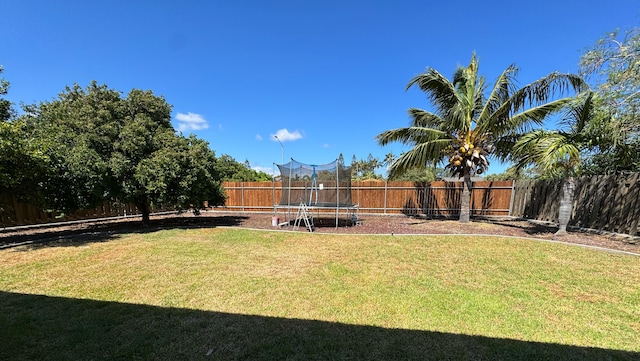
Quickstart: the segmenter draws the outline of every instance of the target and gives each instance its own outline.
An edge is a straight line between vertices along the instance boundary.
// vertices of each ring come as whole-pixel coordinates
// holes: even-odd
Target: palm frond
[[[564,107],[572,102],[573,98],[567,97],[526,109],[509,117],[502,119],[502,122],[496,122],[492,130],[498,134],[504,134],[510,132],[510,131],[523,132],[530,130],[532,125],[542,125],[545,118],[554,113],[561,111]]]
[[[477,131],[481,133],[489,131],[495,122],[499,122],[509,115],[509,110],[505,111],[502,115],[496,111],[508,100],[510,96],[515,90],[515,79],[518,69],[513,63],[498,77],[491,92],[487,98],[481,111],[478,116]]]
[[[503,135],[493,142],[494,148],[492,154],[500,160],[504,162],[513,160],[512,152],[515,145],[517,141],[521,138],[523,134],[517,132],[513,132],[506,135]]]
[[[394,176],[402,173],[410,169],[424,167],[428,164],[436,163],[441,161],[443,157],[442,151],[446,146],[450,144],[450,140],[443,138],[415,145],[412,149],[400,155],[389,167],[389,175]]]
[[[538,164],[544,157],[545,148],[548,144],[548,138],[551,136],[552,132],[541,130],[526,133],[514,144],[510,154],[510,156],[514,161],[515,165],[515,169],[520,170],[532,164]]]
[[[415,108],[411,108],[407,111],[412,120],[411,122],[411,126],[418,127],[424,127],[439,128],[443,122],[441,117],[436,114],[421,109]]]
[[[511,97],[508,103],[511,105],[514,112],[518,112],[527,107],[535,107],[542,103],[546,103],[551,97],[558,96],[562,96],[570,91],[578,93],[588,90],[588,84],[580,77],[573,74],[565,74],[554,72],[517,90]]]
[[[474,51],[470,64],[465,68],[458,67],[453,83],[457,90],[458,100],[454,107],[447,113],[447,125],[449,128],[449,132],[457,131],[468,136],[473,128],[477,114],[482,108],[484,101],[485,81],[483,77],[478,74],[479,64]]]
[[[579,163],[580,157],[580,150],[565,133],[554,131],[548,131],[541,130],[527,133],[514,145],[512,154],[516,162],[516,169],[522,169],[530,165],[537,165],[547,172],[553,171],[554,169],[561,168],[567,171],[574,168]]]
[[[437,129],[421,127],[406,127],[404,128],[399,128],[385,131],[376,136],[376,139],[379,144],[384,146],[392,142],[398,142],[411,145],[418,144],[440,139],[450,139],[449,135],[446,133]]]
[[[454,84],[449,81],[446,77],[434,69],[429,69],[424,73],[420,74],[413,78],[408,84],[406,88],[407,90],[415,85],[427,95],[427,97],[436,109],[436,113],[444,115],[458,102],[457,94]]]
[[[594,93],[595,92],[589,91],[575,98],[573,102],[568,105],[566,113],[562,119],[561,124],[577,133],[582,132],[586,127],[589,121],[593,119],[595,114]]]
[[[452,83],[456,88],[461,84],[463,84],[466,80],[465,72],[465,68],[460,66],[458,66],[454,72],[453,76],[452,77]]]

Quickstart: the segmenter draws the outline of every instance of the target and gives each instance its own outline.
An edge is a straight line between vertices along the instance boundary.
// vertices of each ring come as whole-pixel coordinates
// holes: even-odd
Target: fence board
[[[622,185],[624,188],[624,193],[621,199],[621,211],[616,215],[615,224],[619,225],[619,233],[630,233],[634,227],[633,224],[635,223],[637,228],[638,217],[640,219],[640,213],[638,201],[640,197],[640,182],[639,184],[640,174],[635,174],[625,180]],[[627,223],[626,221],[626,217],[631,217]]]
[[[628,188],[629,184],[626,179],[619,179],[616,183],[616,190],[613,203],[613,207],[617,207],[617,211],[611,212],[608,218],[606,226],[608,230],[615,232],[620,232],[622,228],[626,228],[626,225],[620,223],[622,214],[624,212],[625,200],[628,192]]]
[[[576,186],[577,193],[576,200],[578,202],[582,202],[583,206],[580,213],[576,213],[574,218],[577,226],[585,227],[589,224],[589,219],[594,216],[595,194],[598,183],[598,177],[583,178],[578,179]]]
[[[595,225],[598,221],[601,210],[601,206],[605,193],[607,189],[607,182],[605,182],[602,176],[597,176],[598,179],[597,184],[594,188],[594,192],[592,192],[593,196],[594,202],[590,218],[589,219],[588,225]]]
[[[514,183],[514,196],[513,205],[511,209],[511,215],[514,216],[523,217],[527,214],[528,210],[526,208],[531,201],[531,197],[534,181],[519,181]]]

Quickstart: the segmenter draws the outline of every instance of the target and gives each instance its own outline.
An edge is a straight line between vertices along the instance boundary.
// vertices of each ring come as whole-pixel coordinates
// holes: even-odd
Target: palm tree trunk
[[[468,223],[470,220],[470,213],[471,189],[472,185],[470,173],[468,169],[465,169],[463,179],[463,190],[461,198],[461,202],[460,215],[459,222],[464,223]]]
[[[575,185],[575,181],[573,177],[569,177],[565,179],[562,187],[562,191],[560,203],[558,219],[559,225],[559,229],[556,233],[556,235],[567,235],[567,226],[571,218],[574,194]]]

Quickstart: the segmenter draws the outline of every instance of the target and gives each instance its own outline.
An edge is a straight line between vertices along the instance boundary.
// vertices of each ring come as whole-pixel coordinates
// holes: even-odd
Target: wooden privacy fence
[[[78,211],[68,215],[61,215],[58,213],[45,211],[36,206],[20,202],[8,194],[0,194],[0,224],[3,228],[7,227],[24,226],[40,224],[46,224],[94,219],[131,216],[141,214],[134,205],[117,203],[113,204],[106,201],[101,205],[92,209]],[[152,207],[152,212],[157,212],[165,210],[161,208]]]
[[[351,197],[354,204],[358,204],[361,212],[380,214],[423,214],[433,216],[454,216],[459,214],[462,189],[462,182],[389,182],[372,180],[372,181],[353,182],[351,186]],[[223,182],[228,197],[225,206],[218,209],[225,210],[258,211],[266,211],[273,210],[274,205],[280,201],[282,191],[281,182]],[[509,216],[513,185],[513,181],[482,181],[474,183],[471,202],[472,214],[478,215]],[[292,200],[291,205],[296,206],[300,203],[296,200]],[[309,182],[308,189],[312,188]]]
[[[572,217],[569,225],[637,236],[640,219],[640,174],[633,174],[626,176],[602,176],[577,178]],[[459,214],[462,183],[441,181],[428,183],[372,181],[352,182],[352,200],[363,213],[384,214],[423,214],[429,216],[455,216]],[[472,215],[511,216],[557,223],[562,180],[547,181],[488,181],[474,182],[471,203]],[[0,194],[0,226],[7,227],[126,216],[139,214],[135,206],[123,204],[115,206],[107,202],[93,209],[81,211],[62,217],[43,211],[35,206],[18,202],[9,194]],[[228,197],[226,205],[217,209],[235,211],[273,211],[274,204],[279,202],[281,195],[281,184],[277,182],[224,182],[224,186]],[[154,212],[165,210],[154,208]]]
[[[638,224],[640,220],[640,174],[635,173],[625,176],[616,175],[608,176],[581,177],[576,179],[576,184],[572,216],[569,224],[580,227],[638,236]],[[513,216],[557,223],[562,184],[563,180],[550,180],[548,181],[516,181],[514,188],[514,198],[512,212]]]

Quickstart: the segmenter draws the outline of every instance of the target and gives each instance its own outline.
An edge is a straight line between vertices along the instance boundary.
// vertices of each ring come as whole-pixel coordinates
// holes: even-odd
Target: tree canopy
[[[581,74],[592,81],[594,89],[598,96],[601,111],[609,113],[611,117],[607,123],[601,123],[599,132],[608,142],[602,143],[603,151],[589,155],[585,160],[584,170],[591,174],[602,174],[633,171],[640,172],[640,28],[635,27],[623,33],[617,30],[607,34],[596,42],[593,46],[585,51],[580,61]]]
[[[36,141],[47,157],[47,173],[41,186],[44,203],[53,209],[66,212],[97,205],[106,200],[135,204],[142,213],[144,223],[148,222],[151,206],[163,206],[183,208],[200,207],[205,200],[211,205],[223,205],[224,195],[215,166],[215,155],[206,142],[193,136],[185,137],[176,133],[170,121],[171,106],[164,99],[148,91],[133,89],[123,98],[119,92],[93,82],[84,90],[78,85],[68,87],[54,100],[34,106],[23,118],[32,128],[32,139]]]
[[[354,154],[352,158],[351,164],[352,170],[352,179],[358,181],[362,180],[375,179],[381,179],[382,177],[376,174],[375,170],[384,164],[378,159],[380,158],[374,157],[370,152],[366,159],[362,159],[362,158],[358,160]]]
[[[24,201],[34,201],[34,184],[41,180],[45,166],[46,156],[29,141],[27,134],[27,125],[24,121],[16,120],[12,103],[0,97],[0,192],[9,193]],[[10,82],[0,77],[0,96],[8,94]],[[2,66],[0,66],[0,73],[4,72]]]
[[[247,160],[244,164],[237,161],[229,155],[225,154],[217,158],[214,166],[222,181],[247,182],[252,182],[269,181],[273,178],[268,174],[264,172],[255,170],[250,168],[250,165]]]
[[[12,116],[13,112],[12,110],[12,106],[11,102],[6,99],[0,97],[0,121],[5,121],[9,120]],[[0,77],[0,96],[7,95],[10,84],[6,79]],[[0,74],[2,74],[4,70],[3,66],[0,64]]]

